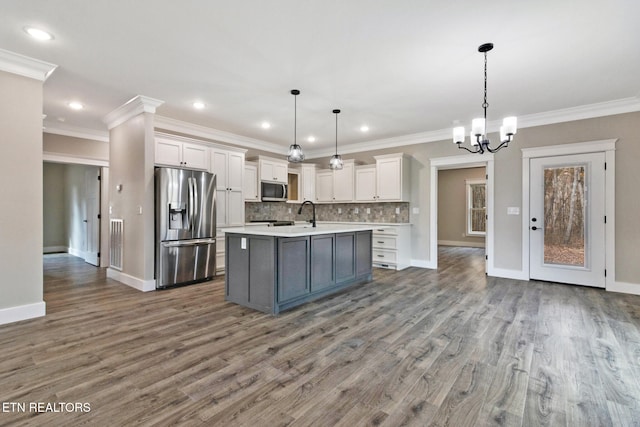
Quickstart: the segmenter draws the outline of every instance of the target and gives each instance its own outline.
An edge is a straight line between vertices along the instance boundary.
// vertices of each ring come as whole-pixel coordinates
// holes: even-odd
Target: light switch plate
[[[519,207],[508,207],[507,210],[507,215],[518,215],[520,214],[520,210]]]
[[[419,214],[419,207],[413,207],[412,209],[412,213],[415,214]]]

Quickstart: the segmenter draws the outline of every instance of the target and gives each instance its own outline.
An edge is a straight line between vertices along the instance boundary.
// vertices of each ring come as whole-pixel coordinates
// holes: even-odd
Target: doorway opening
[[[87,263],[98,267],[105,266],[108,261],[105,257],[108,253],[108,239],[103,238],[108,221],[101,220],[108,217],[103,211],[107,209],[105,180],[108,168],[98,165],[89,165],[73,163],[49,162],[45,160],[43,164],[43,253],[66,253],[81,258]]]
[[[489,272],[493,256],[493,183],[494,163],[493,154],[486,154],[482,155],[468,155],[437,158],[431,159],[430,190],[430,259],[428,263],[428,268],[438,269],[438,243],[452,243],[457,246],[462,244],[469,245],[475,240],[475,246],[484,247],[485,263],[484,268],[485,272]],[[440,197],[440,192],[448,192],[450,189],[440,188],[439,181],[440,171],[445,178],[449,170],[458,171],[473,170],[481,175],[484,170],[484,179],[482,191],[486,204],[482,207],[472,201],[468,207],[467,191],[471,190],[471,197],[478,187],[473,187],[479,183],[479,179],[473,179],[470,174],[468,181],[464,183],[460,203],[465,208],[457,207],[463,212],[454,212],[461,215],[457,220],[459,227],[458,231],[450,231],[460,236],[453,238],[453,234],[444,234],[444,226],[441,234],[439,227],[441,218],[448,217],[442,221],[449,224],[449,214],[453,215],[453,212],[439,211],[441,203],[447,203],[446,198]],[[483,238],[479,238],[479,228],[484,228]],[[478,221],[484,214],[484,223]],[[470,217],[466,214],[469,207]],[[477,233],[474,237],[474,228]],[[457,172],[451,172],[454,176]],[[476,217],[473,221],[474,212]],[[474,249],[478,252],[483,250]]]

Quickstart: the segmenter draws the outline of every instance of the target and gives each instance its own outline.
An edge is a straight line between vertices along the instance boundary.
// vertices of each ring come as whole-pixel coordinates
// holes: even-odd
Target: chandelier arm
[[[461,149],[463,149],[469,152],[470,153],[474,154],[478,153],[482,153],[482,151],[481,149],[471,150],[465,146],[458,144],[458,148]],[[478,145],[477,147],[479,147]]]
[[[500,149],[504,147],[508,147],[509,140],[503,142],[495,148],[492,148],[487,145],[486,149],[491,153],[495,153],[499,151]]]

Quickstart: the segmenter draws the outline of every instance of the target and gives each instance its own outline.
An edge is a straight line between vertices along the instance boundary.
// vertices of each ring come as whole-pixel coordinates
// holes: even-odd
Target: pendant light
[[[300,91],[296,89],[290,91],[293,96],[294,94],[294,139],[293,144],[290,145],[288,154],[287,159],[290,162],[297,163],[302,162],[305,158],[303,151],[301,146],[297,144],[296,140],[297,120],[297,97],[300,93]]]
[[[329,168],[333,170],[341,170],[343,167],[343,162],[342,157],[338,154],[337,150],[338,140],[338,115],[341,111],[338,109],[334,109],[333,112],[335,115],[336,121],[336,125],[335,154],[331,158],[329,162]]]
[[[493,43],[486,43],[479,46],[478,51],[484,54],[484,97],[482,106],[484,111],[484,118],[477,118],[472,120],[472,129],[469,136],[471,145],[475,148],[472,150],[462,145],[465,138],[465,130],[463,126],[453,128],[453,142],[458,145],[458,148],[463,149],[471,153],[477,153],[482,154],[486,151],[494,153],[507,146],[512,140],[517,131],[517,117],[505,117],[503,120],[503,126],[500,127],[500,144],[494,148],[490,146],[490,141],[487,135],[487,110],[489,105],[487,101],[487,53],[493,49]]]

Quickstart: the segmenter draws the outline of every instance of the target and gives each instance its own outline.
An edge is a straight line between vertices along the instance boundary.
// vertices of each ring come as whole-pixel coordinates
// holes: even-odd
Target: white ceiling
[[[293,139],[293,97],[289,90],[298,88],[298,141],[307,151],[331,151],[335,142],[335,119],[330,110],[340,107],[338,144],[366,146],[379,140],[405,138],[409,135],[448,132],[456,120],[466,126],[482,112],[483,58],[476,48],[485,41],[496,44],[488,59],[489,120],[511,115],[522,117],[588,105],[638,99],[640,92],[640,0],[441,1],[437,0],[183,0],[59,0],[0,0],[3,24],[0,28],[0,48],[60,65],[44,85],[44,111],[46,128],[107,132],[104,116],[138,94],[165,101],[156,114],[282,146],[283,154]],[[39,43],[22,31],[27,24],[52,32],[55,40]],[[80,112],[70,110],[67,104],[75,99],[87,106]],[[206,102],[206,109],[196,112],[191,105],[194,100]],[[265,131],[259,124],[268,120],[273,126]],[[367,134],[358,129],[365,123],[371,128]],[[305,141],[310,134],[316,137],[315,144]]]

